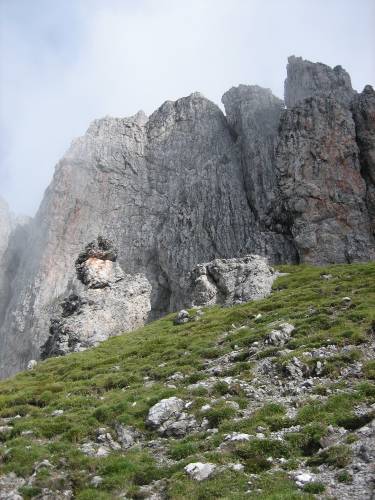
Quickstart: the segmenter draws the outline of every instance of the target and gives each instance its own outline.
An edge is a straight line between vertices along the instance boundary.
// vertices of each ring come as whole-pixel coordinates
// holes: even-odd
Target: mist
[[[272,89],[275,95],[282,97],[287,57],[293,54],[334,66],[340,64],[350,73],[354,89],[361,91],[365,84],[375,84],[375,2],[371,0],[283,0],[192,0],[188,1],[158,0],[129,1],[105,0],[0,0],[0,194],[15,212],[33,215],[53,174],[54,166],[75,137],[83,134],[92,120],[106,115],[129,116],[142,109],[149,115],[167,99],[176,99],[198,90],[218,104],[225,90],[240,83],[260,85]]]

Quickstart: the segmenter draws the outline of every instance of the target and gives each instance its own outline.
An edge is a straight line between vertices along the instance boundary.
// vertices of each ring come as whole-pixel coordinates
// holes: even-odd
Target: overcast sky
[[[366,83],[375,84],[375,0],[85,0],[0,0],[0,195],[6,199],[13,210],[19,213],[34,214],[53,173],[54,166],[67,148],[74,137],[83,134],[92,120],[105,115],[130,116],[142,108],[148,115],[167,99],[176,99],[198,90],[218,104],[226,89],[239,83],[256,84],[270,88],[282,98],[287,56],[292,54],[331,65],[341,64],[351,75],[354,88],[361,91]]]

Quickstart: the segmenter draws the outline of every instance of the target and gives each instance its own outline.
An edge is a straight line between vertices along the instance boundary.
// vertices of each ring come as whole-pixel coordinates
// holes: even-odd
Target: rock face
[[[288,58],[287,73],[287,78],[285,81],[284,91],[285,103],[288,108],[292,108],[301,103],[307,98],[314,96],[328,97],[332,97],[336,102],[345,106],[349,106],[352,100],[354,92],[352,88],[350,76],[342,67],[338,65],[333,68],[321,63],[314,63],[304,60],[300,57],[292,56]]]
[[[27,241],[29,236],[30,220],[28,217],[16,217],[10,212],[6,202],[0,198],[0,325],[2,325],[12,296],[16,291],[14,284],[15,277],[18,271],[22,255],[27,247]],[[4,366],[6,367],[6,354],[13,349],[12,340],[7,336],[0,335],[0,352],[4,353],[4,360],[0,357],[0,377]]]
[[[351,100],[358,102],[347,74],[340,66],[332,69],[324,65],[311,63],[294,57],[289,59],[287,80],[285,85],[287,109],[281,118],[276,163],[279,195],[274,211],[291,233],[301,262],[317,263],[349,262],[374,258],[374,238],[371,230],[370,215],[366,205],[366,183],[362,173],[359,149],[356,140],[356,128],[350,106]]]
[[[133,330],[145,324],[151,309],[150,299],[151,287],[144,275],[126,275],[116,261],[117,251],[111,242],[99,236],[97,240],[87,245],[76,261],[77,283],[73,282],[72,287],[75,291],[61,302],[61,314],[51,320],[49,337],[41,349],[41,357],[46,358],[52,356],[64,355],[70,352],[82,351],[122,332]],[[85,286],[82,288],[79,281]]]
[[[366,185],[361,173],[358,149],[355,138],[355,125],[350,111],[331,99],[318,97],[307,99],[302,105],[287,111],[281,122],[281,136],[278,148],[278,165],[283,213],[287,214],[289,226],[302,261],[315,263],[350,262],[360,259],[364,261],[373,255],[373,239],[371,234],[369,214],[366,208]]]
[[[269,89],[264,89],[258,86],[240,85],[231,89],[223,95],[222,101],[224,105],[228,121],[238,137],[237,141],[240,151],[247,196],[250,206],[257,215],[262,225],[266,227],[270,225],[269,213],[275,194],[276,181],[275,170],[275,149],[278,139],[278,129],[281,115],[284,108],[283,101],[274,96]]]
[[[76,140],[56,168],[55,174],[34,220],[21,232],[13,230],[4,245],[6,258],[0,268],[0,293],[2,297],[0,313],[0,376],[5,376],[25,367],[30,359],[38,359],[41,345],[49,338],[50,317],[60,317],[60,303],[72,293],[83,292],[102,297],[97,307],[108,308],[107,295],[112,297],[131,276],[142,275],[151,286],[151,318],[189,305],[190,272],[200,263],[255,254],[268,258],[271,263],[304,262],[320,263],[361,261],[374,258],[374,187],[373,164],[374,138],[373,91],[369,89],[358,95],[352,90],[348,74],[340,67],[332,68],[293,57],[289,58],[285,104],[264,88],[241,85],[228,91],[223,97],[226,115],[213,103],[197,93],[173,102],[168,100],[148,118],[141,111],[132,117],[121,119],[107,117],[93,122],[84,136]],[[82,262],[80,291],[71,290],[76,278],[74,266],[79,251],[100,234],[113,241],[118,253],[116,259],[99,257],[95,252]],[[76,321],[90,305],[80,304],[80,312],[71,314],[69,321]],[[110,274],[111,287],[104,285]]]
[[[360,95],[355,97],[352,105],[353,117],[355,122],[357,143],[359,148],[362,173],[364,179],[366,183],[366,201],[372,227],[373,234],[375,231],[375,93],[373,88],[368,84]]]
[[[198,306],[218,304],[229,305],[240,303],[263,298],[270,294],[273,282],[278,275],[269,267],[265,258],[255,255],[250,255],[246,257],[238,259],[216,259],[212,262],[198,265],[193,270],[191,274],[192,287],[191,292],[191,305]]]

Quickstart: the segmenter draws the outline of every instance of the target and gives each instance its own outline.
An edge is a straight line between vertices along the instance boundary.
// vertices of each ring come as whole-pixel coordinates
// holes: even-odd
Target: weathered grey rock
[[[98,444],[99,443],[104,447],[108,449],[116,451],[121,449],[121,444],[114,440],[111,434],[109,432],[108,433],[106,428],[99,428],[97,432],[97,436],[96,440]]]
[[[287,73],[287,78],[285,81],[284,94],[286,107],[291,108],[302,103],[306,98],[320,96],[330,96],[337,102],[345,106],[349,107],[354,94],[349,74],[340,66],[336,66],[333,68],[321,63],[315,63],[305,60],[300,57],[291,56],[288,58]]]
[[[361,172],[366,183],[366,201],[373,233],[375,230],[375,90],[368,84],[361,93],[355,97],[352,103],[352,108],[356,131],[356,138],[360,154]]]
[[[103,482],[103,478],[100,476],[93,476],[90,482],[91,485],[96,488],[97,487]]]
[[[26,368],[29,370],[33,370],[37,365],[38,364],[36,360],[30,360],[28,363]]]
[[[276,184],[275,165],[275,149],[278,139],[278,129],[281,115],[285,105],[282,100],[274,96],[270,90],[255,86],[240,85],[232,88],[224,94],[222,98],[228,121],[237,135],[236,143],[240,150],[241,158],[244,169],[244,177],[248,199],[252,208],[262,223],[266,223],[267,212],[270,208],[270,203],[273,199]]]
[[[267,344],[278,346],[283,346],[290,338],[291,334],[295,329],[294,325],[284,322],[286,323],[281,323],[276,326],[266,337],[265,342]]]
[[[146,422],[148,426],[155,429],[160,427],[164,422],[171,418],[176,417],[182,412],[185,406],[185,402],[183,400],[176,397],[171,397],[162,400],[150,408]]]
[[[179,311],[174,320],[174,323],[178,325],[181,324],[183,324],[189,322],[190,318],[188,311],[187,311],[183,309]]]
[[[151,483],[147,485],[142,486],[138,489],[141,495],[141,498],[144,498],[148,500],[166,500],[167,496],[166,492],[168,484],[166,480],[156,480]]]
[[[117,439],[123,449],[128,449],[135,445],[141,436],[141,433],[135,429],[129,426],[125,426],[120,424],[116,424],[115,428],[117,435]]]
[[[308,375],[309,375],[310,371],[308,366],[299,359],[297,357],[293,357],[284,367],[284,372],[289,376],[295,379],[300,379]]]
[[[28,227],[31,219],[27,217],[16,217],[10,212],[7,204],[4,200],[0,198],[0,327],[4,319],[5,313],[11,297],[13,289],[13,280],[19,266],[20,255],[24,250],[28,235]],[[3,341],[3,339],[0,334],[0,350],[8,349]]]
[[[139,116],[125,119],[106,118],[93,122],[84,137],[77,139],[57,166],[55,174],[33,223],[28,247],[22,256],[0,335],[6,348],[1,350],[1,376],[7,375],[25,366],[29,359],[38,357],[40,347],[48,337],[50,317],[58,313],[61,298],[67,296],[74,276],[74,262],[81,249],[100,234],[112,239],[118,251],[118,264],[129,275],[145,274],[152,287],[151,301],[153,316],[183,307],[189,271],[200,262],[205,262],[216,256],[228,257],[272,249],[255,228],[255,218],[248,205],[246,192],[243,182],[242,168],[228,123],[219,108],[198,93],[174,102],[167,101],[147,121]]]
[[[18,477],[15,473],[11,472],[11,473],[1,476],[0,477],[0,500],[22,500],[23,498],[18,492],[18,488],[22,487],[26,482],[24,478]]]
[[[8,244],[9,237],[12,229],[12,224],[11,215],[8,206],[5,201],[0,198],[0,263],[7,248]]]
[[[3,434],[7,434],[11,432],[13,428],[12,427],[7,425],[2,425],[4,426],[0,426],[0,435]]]
[[[225,435],[225,441],[234,442],[244,442],[249,441],[251,436],[248,434],[246,433],[235,432]]]
[[[217,467],[216,465],[211,463],[206,463],[196,462],[194,463],[189,463],[184,469],[189,476],[196,481],[200,481],[205,480],[212,476],[215,471]]]
[[[194,418],[183,411],[185,407],[185,402],[177,397],[171,397],[162,400],[150,408],[146,421],[146,425],[152,429],[157,430],[158,433],[165,436],[170,436],[181,437],[199,426]]]
[[[284,217],[284,224],[288,226],[293,237],[301,262],[322,263],[365,261],[374,258],[374,240],[371,231],[369,214],[366,205],[366,185],[362,176],[353,118],[349,107],[345,107],[333,98],[320,96],[306,99],[302,104],[286,111],[281,120],[280,127],[280,140],[277,153],[277,162],[280,195],[278,200],[279,218]]]
[[[151,308],[150,299],[151,287],[144,275],[126,276],[117,262],[110,259],[116,259],[117,253],[112,243],[99,237],[97,241],[90,243],[76,261],[77,280],[73,282],[72,286],[79,290],[80,285],[79,280],[83,283],[80,293],[71,293],[61,304],[61,315],[51,320],[50,331],[50,336],[40,350],[42,359],[52,356],[64,355],[70,352],[81,351],[96,345],[110,337],[136,328],[143,325],[146,321]]]
[[[270,294],[273,282],[278,276],[268,264],[266,258],[255,255],[249,255],[245,257],[237,259],[216,259],[212,262],[198,265],[191,273],[191,305],[203,305],[222,304],[229,305],[263,298]]]

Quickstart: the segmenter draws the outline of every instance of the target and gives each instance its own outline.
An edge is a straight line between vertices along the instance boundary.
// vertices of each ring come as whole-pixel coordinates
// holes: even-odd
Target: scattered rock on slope
[[[158,433],[165,436],[173,436],[180,437],[193,430],[198,427],[198,425],[195,418],[183,411],[185,407],[185,402],[177,397],[172,397],[162,400],[150,408],[146,422],[147,425],[152,429],[157,430]]]
[[[211,262],[200,264],[194,268],[191,274],[191,299],[192,305],[208,305],[219,304],[228,305],[240,303],[263,298],[270,294],[273,282],[276,278],[277,274],[268,264],[266,258],[256,255],[249,255],[243,258],[221,259],[216,259]]]

